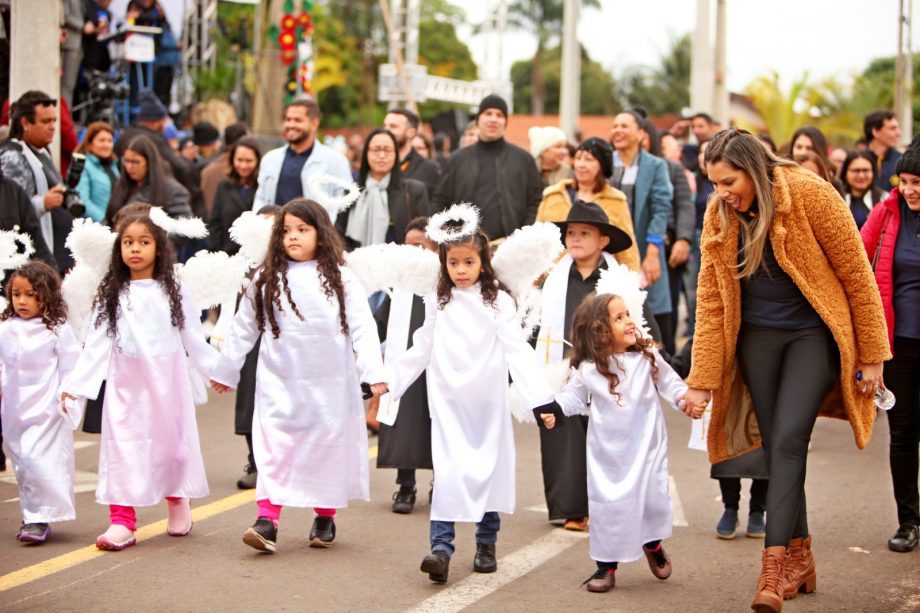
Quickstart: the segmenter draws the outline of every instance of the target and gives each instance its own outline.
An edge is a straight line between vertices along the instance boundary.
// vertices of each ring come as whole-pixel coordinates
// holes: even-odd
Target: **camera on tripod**
[[[65,182],[64,202],[63,205],[75,218],[82,218],[85,212],[85,204],[76,188],[79,183],[85,164],[85,155],[73,152]]]
[[[119,77],[112,76],[104,71],[92,70],[89,76],[89,92],[91,97],[99,101],[108,101],[116,99],[126,99],[130,94],[130,86],[126,81]]]

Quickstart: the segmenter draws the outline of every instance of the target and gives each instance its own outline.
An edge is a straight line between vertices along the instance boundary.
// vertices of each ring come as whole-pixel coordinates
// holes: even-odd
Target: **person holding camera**
[[[0,146],[0,170],[4,176],[15,182],[23,189],[30,200],[38,217],[44,242],[51,249],[59,271],[63,272],[72,267],[73,261],[64,243],[73,223],[73,217],[67,210],[64,204],[70,201],[67,188],[47,149],[54,137],[57,118],[57,102],[43,92],[32,90],[25,93],[13,103],[11,110],[10,139]]]

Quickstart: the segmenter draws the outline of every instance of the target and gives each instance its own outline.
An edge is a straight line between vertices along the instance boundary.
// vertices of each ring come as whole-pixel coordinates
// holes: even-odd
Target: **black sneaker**
[[[476,543],[476,551],[473,568],[475,572],[484,573],[494,573],[497,569],[497,563],[495,555],[495,544],[488,544]]]
[[[257,477],[257,470],[255,465],[251,464],[247,464],[244,468],[244,474],[237,482],[238,489],[245,490],[253,489],[256,487]]]
[[[446,583],[448,577],[450,558],[446,552],[440,551],[433,551],[424,558],[419,569],[428,574],[431,581],[437,583]]]
[[[255,523],[244,532],[243,539],[244,543],[258,550],[270,553],[274,553],[276,548],[277,528],[273,520],[266,517],[258,517]]]
[[[327,548],[331,547],[334,541],[336,532],[334,517],[318,516],[314,518],[314,521],[309,535],[310,547],[320,547]]]
[[[393,499],[392,512],[400,514],[408,514],[412,512],[416,498],[416,487],[401,485],[398,491],[394,493]]]
[[[917,547],[920,536],[920,527],[909,524],[902,524],[893,536],[888,540],[888,547],[891,551],[905,553],[910,552]]]

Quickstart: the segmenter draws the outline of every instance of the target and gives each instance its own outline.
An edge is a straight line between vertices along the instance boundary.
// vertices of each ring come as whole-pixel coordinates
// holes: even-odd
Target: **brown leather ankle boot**
[[[784,575],[787,552],[784,546],[772,546],[764,549],[762,556],[762,569],[758,584],[757,592],[751,606],[752,610],[758,613],[778,613],[782,610]]]
[[[811,550],[811,535],[801,538],[797,538],[790,541],[784,580],[784,599],[795,599],[798,593],[812,593],[816,588],[816,571],[814,559]]]

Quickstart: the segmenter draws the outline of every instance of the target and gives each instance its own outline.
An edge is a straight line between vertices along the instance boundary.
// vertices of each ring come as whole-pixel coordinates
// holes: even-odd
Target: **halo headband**
[[[479,209],[470,203],[453,204],[447,209],[430,217],[426,230],[428,237],[436,243],[441,244],[455,242],[467,237],[474,235],[479,228],[480,218]],[[450,227],[459,224],[459,228],[454,229]]]
[[[6,270],[10,270],[18,268],[26,264],[34,253],[34,246],[30,236],[26,234],[12,231],[0,231],[0,269]],[[19,248],[20,244],[24,249],[20,252]]]
[[[307,186],[316,201],[327,209],[334,222],[337,214],[347,209],[356,202],[360,195],[361,190],[357,184],[326,173],[317,173],[311,175],[307,180]],[[332,196],[324,186],[329,185],[340,188],[344,193],[340,196]]]

